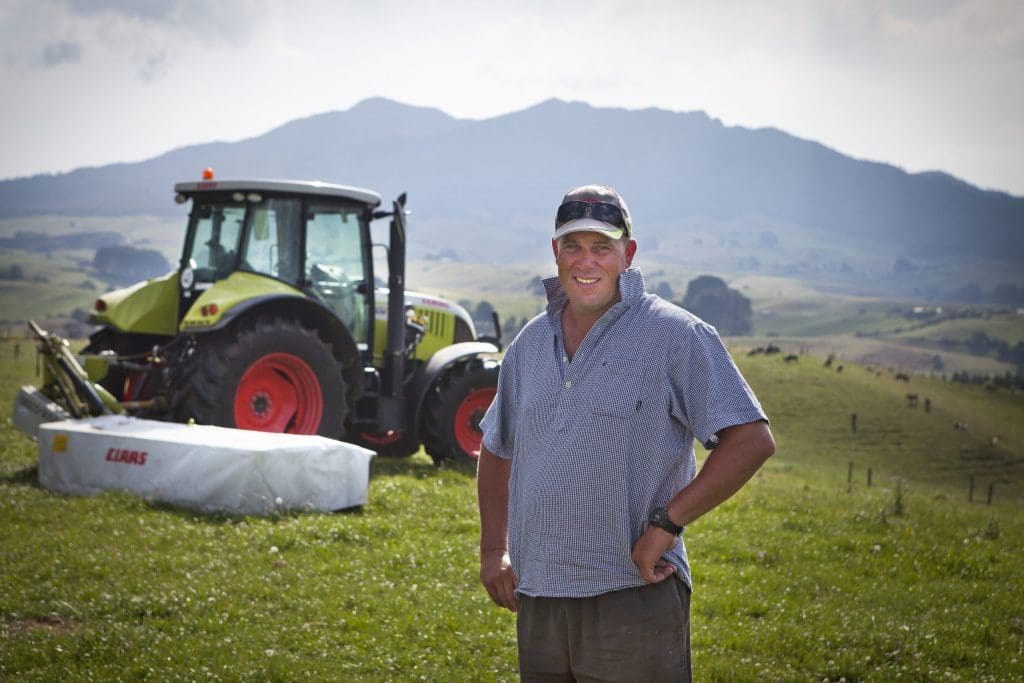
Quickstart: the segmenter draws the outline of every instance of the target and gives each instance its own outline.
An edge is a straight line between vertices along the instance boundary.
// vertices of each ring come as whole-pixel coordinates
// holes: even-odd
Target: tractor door
[[[309,206],[306,218],[306,277],[313,294],[330,307],[350,331],[358,344],[365,345],[370,341],[370,326],[373,321],[372,297],[373,287],[369,281],[370,267],[369,235],[365,207],[314,203]]]

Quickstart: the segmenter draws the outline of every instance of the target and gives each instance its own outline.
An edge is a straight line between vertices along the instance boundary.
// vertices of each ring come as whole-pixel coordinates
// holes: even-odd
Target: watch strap
[[[678,536],[683,532],[683,527],[675,524],[668,515],[666,508],[662,507],[658,507],[653,510],[648,521],[652,526],[656,526],[674,535]]]

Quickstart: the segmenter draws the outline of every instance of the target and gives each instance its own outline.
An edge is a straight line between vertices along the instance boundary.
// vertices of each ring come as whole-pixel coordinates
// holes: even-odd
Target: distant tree
[[[21,266],[17,264],[12,264],[6,269],[0,271],[0,279],[7,280],[21,280],[25,278],[24,272]]]
[[[488,322],[492,320],[492,314],[494,310],[493,305],[485,300],[481,300],[473,310],[472,315],[474,321],[486,321]]]
[[[1024,304],[1024,289],[1012,283],[1002,282],[997,285],[993,292],[993,301],[996,303],[1015,306]]]
[[[968,303],[975,303],[982,302],[985,298],[984,290],[975,282],[970,282],[952,291],[950,295],[955,300]]]
[[[691,280],[681,305],[696,315],[717,328],[724,335],[740,335],[749,334],[752,329],[752,312],[750,300],[737,290],[728,287],[724,280],[714,276],[704,275]]]
[[[530,293],[541,296],[545,296],[546,291],[544,287],[542,278],[539,276],[534,276],[528,283],[526,288]]]
[[[92,264],[94,269],[105,279],[116,284],[130,284],[137,281],[165,274],[170,270],[171,266],[163,255],[155,250],[133,248],[131,246],[103,246],[97,250]]]

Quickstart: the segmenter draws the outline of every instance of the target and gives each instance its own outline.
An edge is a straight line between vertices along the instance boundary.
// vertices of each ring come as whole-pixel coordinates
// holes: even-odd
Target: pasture
[[[113,492],[90,498],[64,497],[37,487],[34,448],[7,420],[15,387],[33,379],[33,358],[25,343],[15,361],[11,341],[0,342],[0,637],[0,679],[20,680],[516,681],[514,616],[493,606],[477,582],[477,521],[473,478],[460,472],[434,468],[422,453],[403,460],[374,459],[369,504],[363,509],[335,514],[286,514],[270,518],[203,516]],[[1024,397],[913,376],[907,384],[888,371],[847,364],[841,373],[811,355],[786,364],[780,354],[749,356],[739,347],[733,352],[772,419],[779,452],[739,495],[685,531],[694,567],[693,639],[695,675],[701,681],[1009,681],[1024,678]],[[967,481],[975,476],[974,502],[967,502]],[[992,505],[983,501],[989,485],[995,486]],[[919,395],[918,406],[908,406],[907,392]]]

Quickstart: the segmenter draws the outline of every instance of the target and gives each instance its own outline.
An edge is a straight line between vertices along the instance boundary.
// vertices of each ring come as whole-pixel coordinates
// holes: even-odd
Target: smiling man
[[[517,612],[520,675],[523,680],[690,681],[689,613],[691,577],[682,534],[684,527],[735,493],[775,450],[765,414],[712,327],[676,306],[644,291],[642,273],[630,267],[637,249],[629,208],[614,189],[590,184],[567,192],[557,211],[552,245],[559,276],[545,281],[549,301],[546,311],[530,322],[508,347],[501,369],[497,396],[483,421],[484,441],[477,474],[481,523],[481,580],[495,604]],[[712,451],[698,473],[694,451],[695,437]]]

